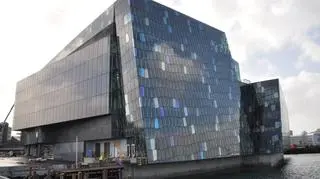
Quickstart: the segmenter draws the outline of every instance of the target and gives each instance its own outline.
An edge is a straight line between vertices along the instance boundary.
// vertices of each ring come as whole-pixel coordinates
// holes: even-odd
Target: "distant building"
[[[14,130],[22,131],[21,140],[26,147],[26,153],[32,155],[54,155],[57,159],[74,160],[76,147],[75,142],[78,137],[78,152],[83,157],[97,157],[103,154],[112,157],[123,156],[132,158],[139,157],[146,157],[149,163],[158,163],[210,159],[251,154],[253,153],[241,151],[253,151],[257,154],[282,153],[283,146],[287,147],[288,126],[287,113],[278,80],[273,80],[249,84],[240,85],[240,73],[238,63],[233,59],[229,50],[225,33],[217,29],[155,2],[143,0],[118,0],[85,29],[40,71],[22,80],[17,83],[15,105]]]
[[[315,145],[320,145],[320,132],[316,131],[318,132],[313,133],[311,139],[312,137],[312,144]]]
[[[318,134],[310,134],[306,135],[292,136],[290,136],[290,144],[294,144],[298,147],[302,147],[316,145],[320,145],[319,140],[320,135]]]

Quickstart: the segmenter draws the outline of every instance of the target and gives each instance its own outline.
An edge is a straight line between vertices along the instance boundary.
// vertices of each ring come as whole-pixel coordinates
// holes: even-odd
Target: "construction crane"
[[[0,133],[1,137],[0,144],[2,145],[7,142],[8,138],[7,140],[8,136],[7,137],[8,133],[8,123],[6,122],[14,107],[14,104],[13,104],[3,122],[0,123],[0,129],[1,135]]]
[[[13,104],[11,108],[10,109],[10,110],[5,119],[3,123],[5,123],[13,109],[15,105]]]
[[[13,109],[15,105],[13,104],[9,111],[7,115],[2,123],[0,123],[1,124],[5,125],[6,122]],[[3,125],[0,125],[0,129],[2,126]]]

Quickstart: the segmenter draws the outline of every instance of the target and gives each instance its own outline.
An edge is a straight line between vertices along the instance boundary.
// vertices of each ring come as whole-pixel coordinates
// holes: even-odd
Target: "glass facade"
[[[18,83],[15,104],[16,104],[14,125],[16,129],[29,128],[43,125],[56,123],[105,114],[109,113],[108,103],[109,93],[108,89],[109,83],[109,38],[105,37],[91,44],[59,61],[52,63],[44,68],[39,72]]]
[[[240,91],[237,79],[239,79],[238,66],[231,56],[226,39],[225,33],[152,1],[135,0],[130,2],[131,12],[130,11],[131,23],[124,23],[126,27],[117,24],[118,29],[125,30],[122,36],[126,33],[133,42],[123,40],[125,46],[130,46],[129,52],[134,49],[133,53],[124,52],[128,56],[121,57],[124,73],[124,92],[128,99],[126,106],[127,121],[132,121],[135,125],[143,128],[143,132],[139,134],[146,144],[146,151],[140,151],[141,155],[147,155],[149,163],[206,159],[211,158],[236,155],[240,152],[239,137],[239,117]],[[125,71],[132,74],[127,76]],[[129,86],[130,82],[134,84]]]
[[[14,130],[30,130],[35,127],[81,119],[104,115],[115,116],[107,126],[118,133],[110,136],[126,138],[128,146],[135,146],[132,150],[135,157],[147,157],[149,163],[156,163],[208,159],[231,156],[240,154],[243,141],[250,146],[254,140],[250,138],[245,138],[244,127],[241,123],[240,115],[249,110],[246,105],[254,105],[241,95],[252,89],[240,88],[240,75],[239,64],[231,57],[225,33],[167,7],[149,0],[118,0],[82,32],[39,72],[17,83]],[[276,113],[280,104],[272,106],[271,114],[279,117],[280,113]],[[283,95],[278,91],[278,98]]]
[[[289,147],[289,126],[286,106],[283,95],[279,84],[279,80],[276,79],[249,84],[244,84],[241,88],[241,111],[240,124],[241,128],[240,132],[241,138],[241,153],[244,155],[257,154],[261,154],[282,153],[283,149]]]

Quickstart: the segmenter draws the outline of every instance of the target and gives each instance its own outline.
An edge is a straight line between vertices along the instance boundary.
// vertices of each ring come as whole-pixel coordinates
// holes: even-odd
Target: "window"
[[[139,33],[139,38],[141,42],[146,42],[145,36],[144,33]]]
[[[194,155],[195,154],[191,154],[191,160],[195,160]]]
[[[125,37],[126,39],[125,38],[127,44],[129,41],[129,35],[128,36],[127,32]]]
[[[160,107],[160,116],[163,117],[165,116],[164,108],[162,107]]]
[[[204,152],[201,151],[199,154],[200,159],[204,159]]]
[[[128,95],[126,94],[124,95],[125,101],[125,103],[128,104]]]
[[[164,24],[167,24],[167,18],[165,17],[163,17],[163,20]]]
[[[133,51],[133,56],[136,57],[137,55],[137,49],[135,47]]]
[[[211,92],[211,87],[212,86],[208,85],[208,92],[211,93],[212,91]]]
[[[147,16],[144,20],[146,26],[149,26],[149,18]]]
[[[215,130],[218,131],[219,131],[219,124],[217,122],[215,125]]]
[[[164,14],[166,18],[170,17],[168,15],[168,11],[166,10],[165,9]]]
[[[195,129],[194,125],[189,126],[191,127],[191,133],[194,134],[195,134]]]
[[[155,46],[154,44],[154,51],[157,52],[161,52],[161,46],[156,44]]]
[[[148,74],[148,69],[140,68],[139,69],[139,76],[141,77],[148,78],[149,77]]]
[[[148,69],[145,69],[145,78],[149,78],[148,71]]]
[[[180,48],[182,52],[183,51],[184,53],[185,47],[184,49],[184,44],[180,44]]]
[[[125,107],[126,116],[127,115],[131,114],[130,113],[129,106],[129,104],[126,104]]]
[[[145,77],[145,69],[144,68],[140,68],[139,71],[139,76],[141,77]]]
[[[203,28],[202,24],[199,23],[199,29],[202,30],[203,30]]]
[[[157,150],[153,150],[153,161],[156,161],[157,159]]]
[[[211,40],[210,43],[211,46],[214,46],[215,44],[213,40]]]
[[[129,13],[125,15],[124,18],[124,23],[125,25],[132,21],[132,15],[133,14]]]
[[[187,122],[185,116],[183,119],[182,117],[183,123],[183,124],[186,128],[187,125]]]
[[[222,154],[222,150],[220,146],[219,148],[219,154],[221,157]]]
[[[165,62],[161,62],[161,68],[164,72],[165,70]]]
[[[218,107],[217,102],[218,101],[214,100],[214,105],[216,109]]]
[[[187,68],[188,67],[184,66],[184,74],[187,74]]]
[[[215,58],[212,58],[212,64],[215,64],[216,62]]]
[[[153,97],[154,106],[155,108],[159,108],[159,104],[158,99],[156,96],[154,99]]]
[[[168,32],[171,33],[172,33],[172,28],[169,24],[168,26]]]
[[[144,86],[141,86],[139,89],[140,96],[143,97],[145,95],[145,91]]]
[[[139,99],[139,107],[142,107],[142,101],[140,96]]]
[[[156,117],[154,121],[154,127],[155,129],[159,129],[159,121]]]
[[[216,65],[214,65],[214,72],[218,71],[217,70]]]
[[[218,125],[219,121],[219,118],[217,114],[215,118],[216,121],[215,121]]]
[[[187,107],[184,107],[184,112],[185,116],[188,116],[188,111]]]
[[[202,83],[205,83],[205,77],[203,76],[201,76],[201,79]]]
[[[200,113],[199,108],[196,108],[196,116],[200,116]]]
[[[191,58],[195,60],[197,59],[197,54],[194,52],[191,53]]]
[[[274,98],[278,98],[279,96],[278,92],[275,92],[274,94]]]
[[[171,100],[173,101],[173,108],[179,108],[179,101],[175,99]]]
[[[204,142],[202,144],[202,151],[207,151],[207,144],[208,143]]]
[[[150,144],[150,149],[153,150],[155,149],[155,140],[156,139],[152,138],[149,140]]]
[[[174,146],[174,137],[172,135],[170,138],[170,145],[173,146]]]
[[[275,104],[272,104],[271,106],[271,110],[274,111],[275,111],[276,108]]]
[[[229,93],[229,100],[232,100],[232,93]]]

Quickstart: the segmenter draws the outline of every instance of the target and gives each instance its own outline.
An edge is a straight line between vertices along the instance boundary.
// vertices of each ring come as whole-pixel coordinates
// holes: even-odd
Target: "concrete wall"
[[[241,157],[233,157],[231,158],[218,159],[210,160],[205,160],[195,161],[183,162],[171,163],[159,164],[140,166],[126,166],[124,176],[128,178],[137,178],[142,179],[171,177],[178,176],[182,176],[191,174],[202,173],[217,171],[230,168],[239,168],[241,165]]]
[[[169,163],[139,166],[135,165],[126,165],[125,168],[124,177],[127,178],[148,179],[152,178],[153,179],[170,177],[181,176],[185,176],[203,173],[220,172],[225,170],[232,171],[237,170],[246,165],[260,166],[260,165],[273,167],[277,165],[283,158],[283,154],[279,153],[279,154],[266,155],[256,156],[240,157],[240,156],[224,158],[207,160],[191,161],[185,162]]]
[[[242,165],[252,165],[257,166],[261,165],[274,167],[278,165],[284,158],[282,153],[277,153],[275,154],[265,155],[251,156],[247,156],[242,158]]]
[[[76,157],[76,144],[75,142],[71,142],[69,143],[62,143],[54,144],[53,147],[53,154],[55,159],[69,161],[75,161]],[[84,147],[84,143],[82,142],[78,142],[78,160],[81,161],[83,157]]]

